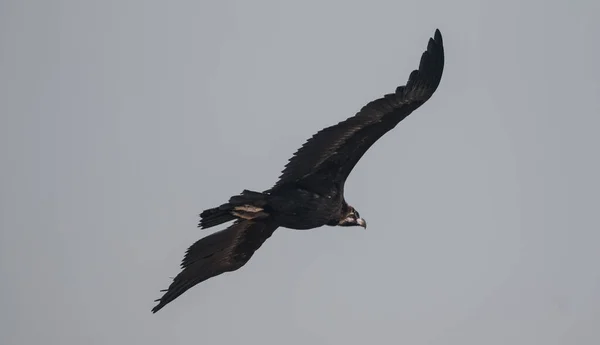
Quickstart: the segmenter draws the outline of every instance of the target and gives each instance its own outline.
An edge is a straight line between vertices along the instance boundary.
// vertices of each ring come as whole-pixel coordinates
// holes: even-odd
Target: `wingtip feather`
[[[437,27],[434,34],[434,40],[440,44],[443,44],[443,40],[442,35],[439,29]]]

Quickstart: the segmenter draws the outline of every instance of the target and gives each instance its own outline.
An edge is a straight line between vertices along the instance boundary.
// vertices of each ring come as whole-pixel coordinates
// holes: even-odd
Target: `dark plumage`
[[[199,240],[188,249],[181,264],[182,272],[178,274],[152,311],[156,312],[193,286],[205,280],[223,273],[236,270],[245,265],[257,249],[280,227],[295,229],[311,229],[325,225],[336,226],[361,226],[366,228],[366,223],[355,209],[346,203],[344,196],[344,184],[349,174],[363,155],[377,140],[430,98],[440,83],[444,66],[444,53],[441,33],[437,29],[420,60],[419,69],[412,72],[405,86],[398,87],[395,93],[389,94],[366,105],[353,117],[318,132],[303,145],[288,162],[279,179],[273,187],[263,192],[245,190],[220,206],[202,211],[199,227],[209,228],[235,219],[229,227]]]

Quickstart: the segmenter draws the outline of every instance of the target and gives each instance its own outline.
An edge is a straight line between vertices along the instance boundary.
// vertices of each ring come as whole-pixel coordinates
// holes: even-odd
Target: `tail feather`
[[[232,215],[228,209],[223,210],[222,208],[218,207],[216,208],[210,209],[203,211],[200,215],[201,219],[198,226],[204,229],[212,227],[235,219],[235,216]]]
[[[262,208],[267,204],[265,194],[248,190],[244,190],[241,194],[231,197],[228,202],[218,207],[205,210],[200,214],[201,219],[197,227],[204,229],[208,228],[239,218],[235,216],[234,208],[245,205],[250,205]]]

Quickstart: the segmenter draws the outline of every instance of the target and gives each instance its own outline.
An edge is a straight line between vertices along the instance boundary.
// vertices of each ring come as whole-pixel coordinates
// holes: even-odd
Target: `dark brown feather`
[[[189,247],[181,264],[183,270],[176,276],[171,284],[162,297],[156,300],[158,304],[152,309],[153,314],[195,285],[205,280],[223,273],[236,270],[246,264],[258,248],[271,236],[278,226],[270,221],[237,221],[227,229],[215,233],[201,239]]]
[[[437,88],[440,82],[444,66],[444,51],[441,33],[437,29],[433,39],[429,40],[427,49],[422,55],[418,71],[414,70],[410,75],[406,86],[399,86],[394,94],[388,94],[367,104],[354,116],[333,126],[323,129],[311,137],[293,156],[286,165],[274,189],[288,183],[299,183],[306,187],[312,187],[309,181],[323,181],[324,177],[343,184],[355,165],[368,149],[384,134],[390,130],[430,98]],[[325,176],[311,176],[316,174]]]

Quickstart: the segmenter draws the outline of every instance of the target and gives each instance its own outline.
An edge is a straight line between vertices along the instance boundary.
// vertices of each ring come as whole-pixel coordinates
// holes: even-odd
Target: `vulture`
[[[233,221],[227,228],[200,239],[188,248],[181,263],[181,271],[174,279],[153,308],[152,313],[156,312],[195,285],[223,273],[234,271],[244,266],[267,239],[280,227],[299,230],[317,228],[325,225],[347,227],[354,226],[367,227],[367,223],[355,208],[346,202],[344,195],[345,181],[357,163],[365,153],[378,139],[428,100],[436,90],[441,80],[444,67],[444,50],[441,32],[436,30],[421,57],[419,67],[410,74],[406,85],[397,87],[395,91],[367,104],[356,115],[318,132],[305,142],[289,160],[274,186],[262,192],[244,190],[219,206],[204,210],[200,215],[199,227],[204,229]]]

